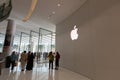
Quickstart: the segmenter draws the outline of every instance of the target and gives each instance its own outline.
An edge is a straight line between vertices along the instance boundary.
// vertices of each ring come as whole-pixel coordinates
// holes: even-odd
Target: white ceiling
[[[55,32],[55,25],[67,18],[69,16],[84,4],[87,0],[38,0],[37,6],[36,7],[34,11],[32,16],[31,17],[27,22],[23,22],[22,20],[27,14],[31,5],[32,0],[12,0],[13,8],[11,14],[9,18],[14,19],[16,21],[17,27],[17,31],[21,31],[26,32],[30,30],[38,31],[40,27],[46,29],[50,30],[54,32]],[[0,23],[0,30],[1,32],[5,30],[6,22],[7,21],[4,21]],[[61,4],[61,6],[59,7],[56,5]]]

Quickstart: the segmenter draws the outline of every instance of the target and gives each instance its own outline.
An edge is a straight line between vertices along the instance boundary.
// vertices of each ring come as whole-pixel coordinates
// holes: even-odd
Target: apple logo
[[[76,28],[76,25],[75,25],[73,30],[71,31],[70,36],[72,40],[77,40],[78,38],[78,32],[77,34],[78,28]]]

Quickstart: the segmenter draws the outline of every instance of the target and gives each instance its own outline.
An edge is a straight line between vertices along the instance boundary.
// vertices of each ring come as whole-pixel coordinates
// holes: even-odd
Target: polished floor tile
[[[73,72],[63,68],[61,68],[58,70],[53,70],[55,69],[51,70],[51,68],[49,71],[48,67],[48,63],[43,63],[39,64],[35,63],[34,65],[34,69],[31,71],[25,71],[21,72],[20,67],[20,66],[17,67],[13,70],[15,71],[11,71],[8,69],[3,69],[2,71],[2,75],[0,76],[0,80],[91,80],[87,78],[85,78],[85,77]]]

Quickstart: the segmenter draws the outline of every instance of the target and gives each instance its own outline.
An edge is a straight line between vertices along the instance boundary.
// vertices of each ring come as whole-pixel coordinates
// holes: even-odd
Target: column
[[[16,25],[14,20],[8,19],[8,22],[6,30],[5,39],[3,49],[3,56],[5,59],[5,66],[7,67],[11,66],[9,64],[9,59],[8,61],[9,57],[9,54],[10,56],[12,52],[13,42],[16,29]]]

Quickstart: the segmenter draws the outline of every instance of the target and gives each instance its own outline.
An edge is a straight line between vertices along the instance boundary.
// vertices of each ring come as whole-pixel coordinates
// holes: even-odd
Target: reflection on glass
[[[31,43],[30,41],[31,45],[31,51],[33,52],[37,52],[38,50],[38,42],[39,38],[38,40],[39,36],[39,33],[34,31],[31,31]]]
[[[3,47],[4,43],[5,35],[2,33],[0,33],[0,52],[2,52]]]
[[[29,36],[30,38],[29,34],[23,33],[22,32],[21,42],[20,49],[20,53],[24,51],[25,49],[25,51],[29,51]]]
[[[16,34],[14,38],[13,44],[13,48],[12,51],[20,52],[19,51],[20,39],[20,34]]]
[[[40,29],[40,35],[41,33],[40,37],[39,48],[41,52],[48,52],[53,51],[54,53],[55,49],[55,33],[52,32],[44,29]]]

